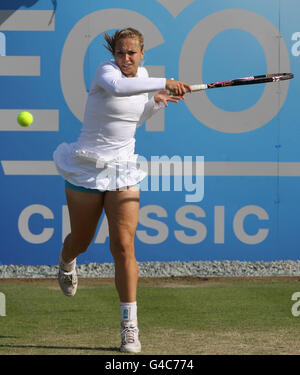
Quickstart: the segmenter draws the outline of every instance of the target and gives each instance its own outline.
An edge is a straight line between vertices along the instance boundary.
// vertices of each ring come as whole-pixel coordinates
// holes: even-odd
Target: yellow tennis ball
[[[34,119],[33,115],[30,112],[24,111],[18,115],[17,120],[19,124],[20,125],[24,127],[30,126],[33,123]]]

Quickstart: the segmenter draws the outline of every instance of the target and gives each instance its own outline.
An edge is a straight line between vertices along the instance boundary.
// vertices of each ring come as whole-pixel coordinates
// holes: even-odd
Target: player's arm
[[[143,76],[139,77],[126,78],[122,77],[120,70],[113,64],[103,64],[98,68],[96,76],[97,85],[117,96],[127,96],[156,91],[164,90],[166,89],[171,91],[178,96],[182,96],[186,91],[190,91],[190,86],[183,82],[170,79],[149,77],[146,69],[143,69]]]
[[[96,75],[97,84],[105,90],[117,96],[127,96],[156,91],[162,90],[166,88],[166,78],[141,77],[123,78],[118,68],[111,64],[102,64],[98,69]]]

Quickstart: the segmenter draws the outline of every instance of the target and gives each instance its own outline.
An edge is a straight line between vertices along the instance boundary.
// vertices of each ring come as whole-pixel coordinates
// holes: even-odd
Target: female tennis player
[[[114,259],[115,271],[115,284],[120,300],[121,326],[121,352],[141,352],[141,346],[138,334],[136,294],[138,279],[138,268],[135,256],[134,241],[139,212],[139,183],[147,174],[136,167],[136,157],[134,153],[136,128],[141,125],[161,108],[172,102],[176,103],[183,99],[185,93],[192,90],[187,83],[165,78],[149,78],[146,68],[139,66],[144,57],[144,46],[143,35],[132,27],[115,32],[112,36],[105,34],[106,48],[112,53],[113,59],[98,66],[88,97],[82,130],[77,143],[61,143],[54,152],[54,159],[57,169],[65,180],[66,196],[70,218],[71,233],[66,237],[59,258],[59,285],[66,296],[74,296],[78,283],[76,271],[76,257],[86,251],[94,236],[99,219],[104,208],[108,220],[111,252]],[[148,92],[157,92],[150,100],[148,97]]]

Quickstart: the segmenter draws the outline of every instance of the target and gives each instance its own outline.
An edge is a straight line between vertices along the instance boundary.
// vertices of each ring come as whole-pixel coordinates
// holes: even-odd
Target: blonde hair
[[[111,36],[105,32],[104,37],[106,44],[104,44],[104,47],[110,51],[113,56],[115,55],[115,50],[117,42],[121,39],[130,38],[134,38],[138,39],[140,46],[141,52],[144,48],[144,38],[142,34],[137,30],[133,28],[125,28],[121,30],[116,30],[114,34]]]

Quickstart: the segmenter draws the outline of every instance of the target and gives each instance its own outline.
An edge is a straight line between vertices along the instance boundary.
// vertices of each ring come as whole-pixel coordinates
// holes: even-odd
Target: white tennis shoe
[[[139,335],[139,330],[137,326],[137,321],[131,320],[133,321],[126,320],[121,323],[121,344],[120,351],[123,352],[136,353],[141,352],[141,344],[139,340],[138,333]]]
[[[61,289],[65,295],[70,297],[75,295],[76,291],[77,291],[78,281],[77,275],[76,268],[70,272],[67,272],[62,269],[60,265],[59,267],[58,280]]]

